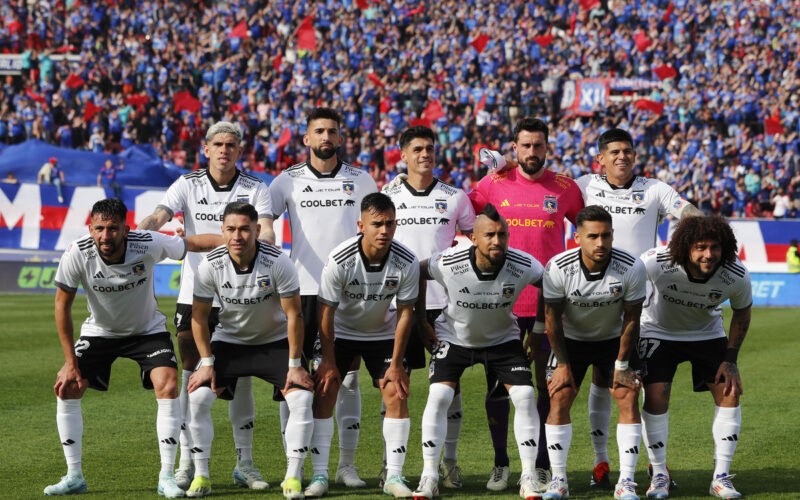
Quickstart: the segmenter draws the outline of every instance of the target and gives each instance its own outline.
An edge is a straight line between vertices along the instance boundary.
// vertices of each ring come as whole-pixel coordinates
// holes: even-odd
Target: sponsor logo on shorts
[[[172,355],[173,354],[173,350],[172,349],[168,349],[164,348],[166,349],[160,349],[149,354],[146,356],[149,358],[155,357],[164,354],[168,354]]]
[[[526,372],[530,373],[531,371],[532,370],[528,367],[524,366],[515,366],[517,367],[512,367],[510,371],[513,372]]]

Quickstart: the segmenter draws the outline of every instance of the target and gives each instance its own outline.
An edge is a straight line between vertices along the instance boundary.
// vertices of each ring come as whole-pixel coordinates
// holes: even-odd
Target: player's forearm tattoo
[[[730,333],[729,347],[736,349],[740,349],[741,345],[742,345],[750,325],[751,317],[750,308],[743,310],[735,311],[731,320]]]
[[[636,375],[634,371],[630,368],[622,371],[619,371],[616,375],[617,382],[621,385],[626,386],[630,388],[636,388]]]
[[[635,306],[626,306],[624,310],[622,334],[620,340],[620,348],[619,352],[623,355],[623,359],[628,360],[635,351],[638,341],[640,329],[640,318],[642,307],[640,304]]]
[[[163,217],[165,218],[165,221],[169,219],[169,215],[165,209],[159,207],[155,209],[154,213],[142,220],[137,226],[137,230],[150,230],[155,231],[159,230],[163,223],[160,223],[159,219]]]

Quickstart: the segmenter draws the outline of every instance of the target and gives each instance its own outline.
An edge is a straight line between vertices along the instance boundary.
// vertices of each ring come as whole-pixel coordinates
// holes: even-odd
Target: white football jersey
[[[535,258],[524,252],[509,248],[502,268],[495,274],[485,275],[477,267],[475,259],[475,246],[470,244],[454,247],[432,256],[429,260],[429,274],[445,288],[448,297],[447,304],[436,325],[438,339],[471,348],[481,348],[504,343],[519,338],[519,329],[512,308],[523,289],[529,285],[541,286],[543,267]]]
[[[155,297],[153,273],[155,264],[167,258],[179,260],[186,256],[187,242],[182,238],[149,231],[130,231],[126,240],[126,250],[122,264],[109,264],[99,255],[92,237],[88,235],[73,242],[61,257],[55,279],[56,286],[68,292],[75,292],[81,284],[86,292],[90,315],[81,326],[81,336],[122,337],[166,332],[165,316],[158,310]]]
[[[318,295],[320,278],[326,259],[335,247],[358,232],[357,223],[360,217],[360,205],[364,196],[378,190],[375,182],[367,172],[341,161],[332,172],[324,175],[305,162],[290,167],[280,174],[270,185],[274,214],[277,220],[284,211],[288,211],[292,239],[291,258],[297,269],[303,295]]]
[[[236,344],[258,345],[276,341],[287,337],[287,320],[279,299],[299,295],[299,283],[295,268],[287,255],[278,249],[258,240],[255,261],[248,271],[241,271],[233,262],[227,247],[221,246],[208,253],[201,262],[195,276],[194,299],[203,302],[211,302],[216,294],[223,305],[219,313],[219,324],[214,332],[213,339]]]
[[[641,304],[645,298],[646,273],[643,263],[633,255],[621,249],[612,248],[611,257],[606,267],[599,273],[591,274],[581,259],[581,248],[574,248],[561,253],[553,257],[547,264],[544,276],[544,298],[547,303],[565,303],[563,318],[563,328],[565,337],[581,341],[601,341],[620,337],[622,332],[623,305],[632,305]]]
[[[419,262],[409,249],[397,241],[393,241],[384,262],[379,265],[370,265],[362,251],[361,235],[348,239],[333,250],[322,271],[318,301],[337,308],[334,320],[335,337],[354,340],[385,340],[394,338],[396,323],[396,310],[390,306],[395,298],[398,305],[413,304],[417,300],[419,284]]]
[[[680,218],[681,210],[690,203],[681,198],[677,191],[665,183],[656,179],[636,176],[625,186],[620,187],[612,186],[606,179],[605,174],[591,174],[580,177],[576,181],[582,193],[586,205],[600,205],[613,216],[614,247],[626,250],[637,256],[660,243],[657,239],[657,227],[668,213]]]
[[[232,202],[243,201],[251,204],[256,208],[259,218],[273,218],[273,211],[268,188],[264,182],[257,178],[248,175],[238,170],[230,183],[225,186],[219,186],[205,168],[184,175],[177,179],[168,189],[158,206],[166,210],[172,217],[175,213],[183,212],[185,235],[190,236],[202,234],[221,234],[222,215],[227,204]],[[205,253],[189,252],[184,260],[181,271],[181,282],[178,303],[191,305],[195,271],[204,257]]]
[[[648,281],[653,284],[643,310],[640,337],[684,341],[697,341],[725,337],[721,309],[721,304],[730,298],[731,307],[735,310],[745,309],[752,304],[752,292],[749,272],[738,258],[733,263],[721,265],[710,278],[703,280],[692,279],[681,265],[670,263],[670,255],[667,247],[657,249],[651,249],[641,257],[645,265]]]
[[[475,213],[471,203],[464,191],[435,179],[425,191],[417,191],[405,181],[390,188],[384,187],[382,192],[392,198],[396,208],[397,229],[394,238],[409,247],[421,261],[452,246],[456,235],[456,227],[462,231],[471,232],[474,224]],[[427,309],[442,309],[446,304],[447,298],[443,287],[434,281],[428,281],[427,286],[426,301]]]

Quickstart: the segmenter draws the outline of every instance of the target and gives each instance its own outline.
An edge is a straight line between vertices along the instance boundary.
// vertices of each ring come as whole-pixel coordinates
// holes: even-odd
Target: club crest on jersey
[[[543,210],[548,213],[553,214],[557,212],[558,208],[558,204],[557,197],[552,195],[545,195],[543,203]]]
[[[134,275],[141,276],[145,271],[145,264],[140,262],[133,265],[131,269]]]
[[[722,292],[718,290],[711,290],[708,295],[708,298],[712,301],[718,301],[720,300],[722,296]]]
[[[684,204],[684,200],[682,199],[678,199],[673,203],[673,207],[674,209],[678,209]]]
[[[447,201],[445,200],[436,200],[435,203],[435,208],[437,212],[441,213],[445,213],[447,210]]]
[[[387,277],[385,281],[384,286],[387,290],[392,291],[396,289],[399,283],[399,281],[398,277]]]
[[[240,202],[249,203],[249,195],[245,194],[240,194],[238,195],[237,196],[237,201]]]
[[[614,284],[610,285],[609,290],[612,296],[616,296],[620,294],[622,291],[622,285],[619,283]]]
[[[639,204],[643,203],[644,199],[644,191],[633,191],[631,197],[633,202]]]
[[[505,298],[509,298],[513,296],[514,295],[515,287],[512,285],[504,285],[502,288],[502,296]]]
[[[354,187],[354,182],[351,180],[344,180],[342,186],[344,193],[348,195],[352,195],[354,193],[355,185]]]
[[[259,290],[263,290],[267,289],[270,285],[270,280],[269,276],[261,276],[257,277],[257,285],[259,289]]]

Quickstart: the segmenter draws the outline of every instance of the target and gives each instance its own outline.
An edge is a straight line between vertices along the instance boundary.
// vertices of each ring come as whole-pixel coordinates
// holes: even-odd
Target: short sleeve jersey
[[[600,205],[612,215],[614,230],[614,246],[628,251],[637,256],[660,243],[656,240],[658,226],[669,213],[679,217],[681,212],[688,202],[682,199],[676,190],[660,180],[636,176],[625,186],[619,187],[611,185],[603,174],[591,174],[580,177],[576,181],[582,193],[586,205]]]
[[[288,256],[278,249],[259,241],[253,265],[246,271],[241,271],[233,261],[227,248],[222,246],[208,253],[201,262],[194,279],[194,300],[211,302],[216,294],[222,305],[219,315],[219,324],[214,333],[214,340],[238,344],[257,345],[276,341],[287,337],[287,321],[279,299],[299,295],[299,284],[296,271]]]
[[[536,259],[524,252],[509,248],[503,265],[495,274],[484,274],[477,267],[474,245],[460,245],[431,256],[428,266],[430,275],[445,288],[448,300],[443,313],[444,321],[437,322],[437,336],[441,340],[472,348],[481,348],[501,344],[519,338],[519,329],[512,308],[527,285],[541,286],[543,267]]]
[[[670,262],[669,248],[664,248],[648,250],[642,257],[647,273],[647,278],[653,285],[643,310],[640,337],[666,340],[689,341],[707,340],[725,336],[721,310],[721,304],[729,299],[733,310],[747,309],[752,303],[752,292],[749,272],[737,257],[735,262],[722,264],[708,279],[702,280],[691,278],[682,266]]]
[[[384,187],[383,192],[392,198],[396,208],[397,229],[394,238],[409,247],[421,261],[452,246],[456,233],[457,226],[462,231],[471,232],[474,224],[475,214],[469,199],[464,191],[435,179],[425,191],[417,191],[405,181],[390,188]],[[427,283],[426,304],[428,309],[442,309],[446,304],[447,298],[444,290],[435,280]]]
[[[563,322],[564,336],[573,340],[594,342],[621,337],[622,325],[623,306],[641,304],[645,298],[646,273],[643,263],[630,253],[620,249],[612,248],[610,259],[605,268],[598,273],[590,273],[581,258],[581,248],[574,248],[561,253],[551,259],[547,264],[544,276],[544,297],[546,303],[565,303]]]
[[[63,290],[72,293],[82,285],[86,293],[90,315],[81,326],[81,336],[122,337],[166,332],[165,316],[158,310],[154,292],[153,266],[165,258],[180,260],[186,255],[186,241],[182,238],[149,231],[130,231],[125,242],[126,249],[123,261],[117,264],[108,264],[99,254],[92,238],[88,235],[73,242],[62,256],[56,273],[55,284]]]
[[[178,212],[183,212],[185,235],[190,236],[202,234],[221,234],[222,216],[227,203],[242,201],[249,203],[255,207],[259,218],[273,218],[273,211],[268,188],[263,181],[237,170],[233,179],[225,186],[218,185],[205,168],[182,176],[175,181],[168,189],[158,206],[164,209],[172,216]],[[191,305],[195,271],[204,257],[205,253],[189,252],[183,263],[181,273],[181,282],[178,303]]]
[[[287,210],[292,238],[291,259],[297,268],[303,295],[316,295],[319,290],[319,280],[327,257],[336,246],[357,233],[357,222],[360,216],[360,205],[363,197],[378,190],[375,183],[368,173],[341,161],[334,170],[327,174],[322,174],[306,162],[292,166],[280,174],[270,185],[275,219]]]
[[[406,247],[397,241],[393,241],[384,262],[378,265],[370,265],[361,247],[361,235],[348,239],[333,250],[322,272],[319,294],[320,302],[337,308],[334,320],[335,336],[339,338],[354,340],[384,340],[394,338],[396,323],[396,310],[390,306],[395,298],[397,305],[409,305],[417,301],[419,282],[419,264],[415,255]]]
[[[547,262],[555,255],[565,250],[565,218],[574,223],[578,212],[584,207],[583,197],[574,180],[546,169],[538,179],[531,181],[521,175],[517,168],[506,172],[488,175],[481,180],[476,188],[469,196],[473,203],[476,213],[480,213],[486,203],[492,203],[509,224],[509,247],[518,249],[528,253],[540,262]],[[537,290],[528,288],[522,293],[513,310],[518,316],[527,317],[536,316],[537,300]]]

